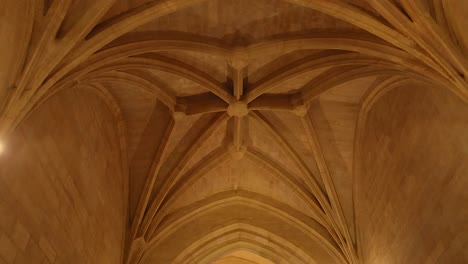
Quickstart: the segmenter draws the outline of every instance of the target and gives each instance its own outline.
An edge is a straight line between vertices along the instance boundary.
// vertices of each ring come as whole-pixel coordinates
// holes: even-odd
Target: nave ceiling
[[[46,263],[104,263],[117,261],[130,264],[177,263],[258,263],[464,263],[468,260],[467,207],[467,166],[468,36],[463,29],[467,25],[468,5],[462,1],[434,0],[128,0],[7,0],[0,4],[2,15],[0,54],[0,139],[5,145],[5,154],[0,157],[0,182],[5,193],[0,208],[11,212],[11,223],[4,220],[0,233],[12,245],[9,251],[0,252],[0,263],[31,263],[37,256],[26,255],[36,243]],[[28,243],[18,247],[13,229],[23,225]],[[26,220],[41,211],[41,221]],[[51,192],[41,203],[41,191]],[[37,179],[23,185],[32,174]],[[61,250],[67,244],[75,250]],[[27,191],[19,194],[22,185]],[[88,230],[94,234],[81,235]]]

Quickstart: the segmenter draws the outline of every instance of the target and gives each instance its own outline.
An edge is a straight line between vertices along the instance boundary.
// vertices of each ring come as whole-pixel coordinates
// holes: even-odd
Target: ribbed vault
[[[456,112],[467,114],[468,90],[467,35],[465,31],[468,5],[462,1],[426,0],[160,0],[105,0],[81,1],[4,0],[2,4],[10,13],[1,18],[10,28],[0,28],[0,37],[12,40],[1,44],[0,107],[0,138],[4,143],[16,138],[17,129],[26,123],[51,100],[60,100],[64,92],[79,89],[92,90],[112,112],[119,131],[118,141],[125,180],[123,195],[129,196],[125,205],[127,226],[121,261],[128,264],[177,263],[258,263],[378,263],[382,256],[391,263],[422,260],[405,254],[391,256],[382,252],[383,244],[371,245],[369,241],[385,242],[386,237],[376,237],[375,229],[389,227],[388,237],[398,232],[392,223],[383,222],[375,214],[410,221],[392,209],[378,211],[381,206],[405,206],[384,190],[385,170],[405,175],[404,171],[384,164],[388,154],[404,152],[391,144],[399,136],[391,129],[409,123],[435,129],[420,119],[406,119],[405,112],[423,108],[437,116],[441,126],[444,117],[453,117],[452,144],[462,141],[467,119]],[[420,248],[421,252],[452,250],[440,259],[459,264],[468,258],[461,253],[468,238],[465,233],[453,248],[449,239],[437,237],[443,244]],[[446,155],[447,164],[462,164],[468,156],[461,148],[456,155]],[[414,109],[396,103],[407,94],[415,101],[423,101]],[[462,211],[444,216],[466,221],[467,213]],[[424,130],[406,128],[401,131],[422,134]],[[427,212],[421,201],[412,209]],[[401,236],[410,245],[421,240]],[[434,136],[435,145],[445,144],[442,138]],[[412,186],[418,186],[425,178],[415,178]],[[460,202],[466,200],[466,193],[458,192]],[[415,176],[424,166],[413,166]],[[379,154],[379,143],[388,152]],[[371,189],[376,188],[389,196],[380,195]],[[380,166],[372,164],[372,156]],[[385,116],[394,119],[383,122]]]

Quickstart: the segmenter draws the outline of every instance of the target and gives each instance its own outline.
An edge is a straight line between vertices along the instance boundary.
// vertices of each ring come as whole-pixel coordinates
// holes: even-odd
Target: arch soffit
[[[188,206],[180,209],[168,216],[158,228],[155,236],[148,241],[147,249],[150,251],[152,247],[156,246],[181,227],[188,224],[195,219],[214,211],[223,209],[238,205],[247,207],[264,212],[284,222],[302,232],[320,245],[329,254],[338,260],[343,258],[338,247],[325,228],[319,223],[288,206],[261,195],[241,190],[229,191],[217,194]]]
[[[283,238],[268,231],[253,225],[242,223],[235,223],[215,230],[209,234],[196,241],[189,247],[184,250],[176,259],[175,263],[211,263],[221,256],[226,255],[240,249],[250,250],[276,263],[287,263],[294,259],[294,263],[315,263],[315,261],[307,254]]]

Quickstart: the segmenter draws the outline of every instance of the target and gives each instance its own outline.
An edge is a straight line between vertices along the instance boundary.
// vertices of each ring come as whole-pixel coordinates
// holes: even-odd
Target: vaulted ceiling
[[[0,143],[5,150],[0,155],[0,212],[7,216],[0,223],[0,263],[35,263],[40,257],[47,263],[222,263],[468,263],[468,178],[468,61],[468,33],[468,2],[441,0],[8,0],[0,2],[0,58]]]

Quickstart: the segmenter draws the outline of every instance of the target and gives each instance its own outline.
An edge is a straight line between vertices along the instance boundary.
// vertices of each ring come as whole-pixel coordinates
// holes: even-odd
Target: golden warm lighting
[[[468,263],[468,29],[468,0],[32,0],[0,0],[0,263],[63,263],[168,264],[172,263],[237,264],[355,264]]]

